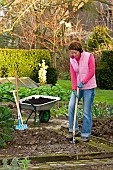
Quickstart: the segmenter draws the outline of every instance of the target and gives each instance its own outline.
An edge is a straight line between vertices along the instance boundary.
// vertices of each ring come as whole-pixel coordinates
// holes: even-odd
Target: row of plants
[[[37,88],[30,88],[20,87],[18,90],[18,94],[20,99],[26,97],[30,96],[31,95],[44,95],[53,96],[60,97],[62,101],[68,101],[70,96],[71,90],[66,90],[62,88],[59,84],[54,85],[56,86],[43,85],[45,86],[40,86]],[[13,96],[12,90],[15,90],[15,86],[10,82],[6,83],[0,84],[0,101],[5,101],[9,99],[11,100],[15,100],[13,98]]]
[[[113,107],[112,105],[108,105],[106,102],[102,103],[101,102],[97,104],[95,102],[93,105],[92,110],[92,114],[93,118],[97,118],[97,117],[101,118],[106,117],[111,117],[109,116],[113,115]],[[57,117],[61,116],[63,117],[67,117],[68,115],[68,102],[59,102],[54,106],[53,106],[51,110],[52,112],[52,116],[55,117],[55,116]],[[77,114],[80,119],[83,117],[83,110],[82,105],[79,105],[77,110]]]
[[[54,105],[51,110],[51,115],[54,116],[67,116],[68,110],[68,103],[70,98],[71,92],[71,90],[69,90],[65,89],[58,84],[54,85],[56,86],[50,86],[46,85],[44,86],[40,86],[37,88],[31,88],[20,87],[18,91],[19,97],[20,99],[26,97],[33,95],[42,95],[53,96],[60,97],[61,100]],[[108,103],[105,102],[101,103],[103,102],[95,103],[94,101],[93,110],[93,115],[94,117],[111,116],[109,115],[113,114],[113,106],[108,104]],[[13,95],[11,91],[15,89],[15,86],[11,83],[7,82],[9,83],[1,84],[0,85],[0,101],[4,102],[10,100],[14,101]],[[82,113],[83,113],[82,107],[80,107],[79,111],[78,109],[78,114],[80,118],[82,117]]]

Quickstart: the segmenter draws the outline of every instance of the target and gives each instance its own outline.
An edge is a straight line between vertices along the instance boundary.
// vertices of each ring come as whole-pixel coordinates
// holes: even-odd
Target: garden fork
[[[77,112],[78,100],[79,92],[79,88],[77,87],[76,101],[75,106],[74,118],[73,129],[73,139],[72,143],[75,143],[74,136],[75,138],[75,130],[76,120]]]

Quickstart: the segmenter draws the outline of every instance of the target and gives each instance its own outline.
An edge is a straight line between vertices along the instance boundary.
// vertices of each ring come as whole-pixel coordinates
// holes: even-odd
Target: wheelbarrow
[[[33,113],[34,113],[34,125],[36,125],[36,123],[37,111],[39,114],[39,119],[38,123],[42,122],[43,123],[47,123],[49,121],[50,117],[50,110],[55,103],[61,99],[58,97],[51,96],[39,95],[31,95],[33,96],[29,96],[19,100],[20,106],[20,110],[22,109],[31,110],[31,112],[28,116],[27,120],[25,121],[26,125],[28,121]],[[42,100],[42,104],[41,102]]]

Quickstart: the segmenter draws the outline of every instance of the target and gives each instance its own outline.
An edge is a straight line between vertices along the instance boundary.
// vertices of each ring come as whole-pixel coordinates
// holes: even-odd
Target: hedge
[[[14,74],[15,70],[16,70],[19,77],[29,77],[33,79],[33,80],[37,82],[38,81],[38,77],[39,63],[43,62],[41,61],[44,60],[45,60],[46,66],[47,64],[50,68],[51,57],[50,59],[50,54],[48,50],[35,50],[37,49],[30,50],[26,50],[4,49],[0,49],[0,77],[14,77]]]

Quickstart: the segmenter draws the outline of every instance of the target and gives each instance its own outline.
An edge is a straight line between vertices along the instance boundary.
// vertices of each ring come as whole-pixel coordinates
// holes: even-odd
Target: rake
[[[28,124],[23,124],[23,122],[20,110],[18,96],[18,82],[17,73],[15,72],[16,88],[17,89],[13,91],[13,95],[15,100],[18,113],[18,125],[15,126],[15,129],[20,130],[24,130],[28,128],[27,125]],[[15,93],[16,91],[16,95]]]

